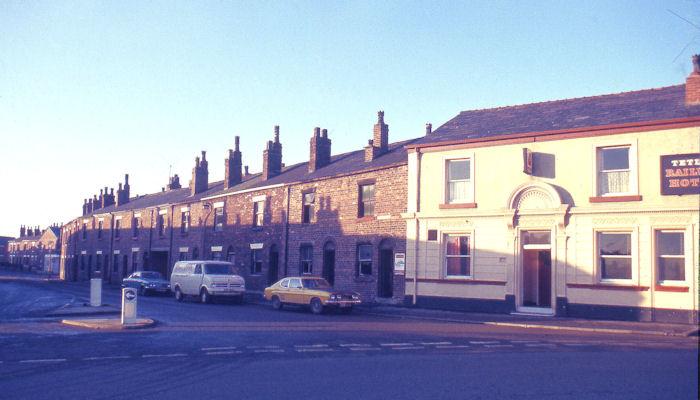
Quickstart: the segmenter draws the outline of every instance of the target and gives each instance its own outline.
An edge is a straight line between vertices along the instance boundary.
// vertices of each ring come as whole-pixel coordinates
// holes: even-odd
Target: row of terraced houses
[[[224,161],[225,180],[210,183],[206,152],[195,159],[189,186],[182,187],[177,174],[161,192],[131,197],[128,175],[115,191],[107,188],[83,203],[83,214],[61,227],[61,276],[68,280],[82,280],[97,276],[114,283],[136,270],[156,270],[168,275],[177,260],[198,259],[230,260],[237,266],[251,292],[258,292],[283,276],[321,275],[338,288],[358,291],[365,302],[382,302],[421,307],[472,311],[696,323],[698,318],[698,258],[700,191],[700,60],[693,56],[693,71],[683,84],[663,88],[490,109],[463,111],[434,131],[427,125],[424,137],[390,144],[388,126],[381,111],[368,145],[357,151],[333,155],[327,131],[317,128],[311,133],[309,162],[284,166],[278,126],[264,149],[261,173],[250,173],[243,165],[238,136]]]

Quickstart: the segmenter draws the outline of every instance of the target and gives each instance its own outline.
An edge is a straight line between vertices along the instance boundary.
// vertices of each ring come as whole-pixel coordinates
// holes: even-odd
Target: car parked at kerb
[[[286,304],[292,304],[308,306],[314,314],[320,314],[330,308],[337,309],[344,313],[350,313],[354,306],[361,303],[360,295],[355,292],[335,290],[325,279],[317,277],[288,277],[282,279],[264,290],[264,296],[266,300],[271,301],[273,308],[279,310]]]

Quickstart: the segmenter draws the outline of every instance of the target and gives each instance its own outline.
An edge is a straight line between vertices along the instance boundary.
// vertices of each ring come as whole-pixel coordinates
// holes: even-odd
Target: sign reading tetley
[[[668,195],[700,194],[700,153],[692,153],[690,154],[668,155],[661,156],[661,195]]]

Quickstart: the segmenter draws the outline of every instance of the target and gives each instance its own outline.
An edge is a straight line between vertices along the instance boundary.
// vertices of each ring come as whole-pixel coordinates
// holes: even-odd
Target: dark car
[[[170,293],[170,284],[168,280],[163,279],[163,277],[159,272],[151,271],[141,271],[133,273],[122,281],[122,287],[137,288],[139,295],[146,295],[150,293]]]

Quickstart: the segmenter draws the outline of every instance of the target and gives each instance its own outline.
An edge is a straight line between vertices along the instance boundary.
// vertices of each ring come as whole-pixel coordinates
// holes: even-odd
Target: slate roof
[[[159,192],[132,197],[129,202],[118,207],[114,205],[96,210],[92,213],[84,216],[103,214],[112,212],[142,209],[162,205],[195,202],[203,198],[221,195],[234,192],[274,185],[296,183],[328,178],[407,163],[406,145],[415,141],[416,139],[389,144],[389,151],[370,162],[364,162],[364,149],[332,156],[330,164],[311,173],[308,172],[308,161],[284,167],[281,174],[265,181],[261,179],[261,173],[252,174],[244,178],[243,182],[227,190],[224,189],[223,181],[210,182],[207,191],[191,196],[189,187]]]
[[[414,145],[418,146],[426,144],[484,138],[498,136],[582,128],[683,118],[700,116],[700,106],[685,106],[685,84],[667,87],[604,95],[487,109],[463,111],[437,129],[430,135],[419,139]]]

